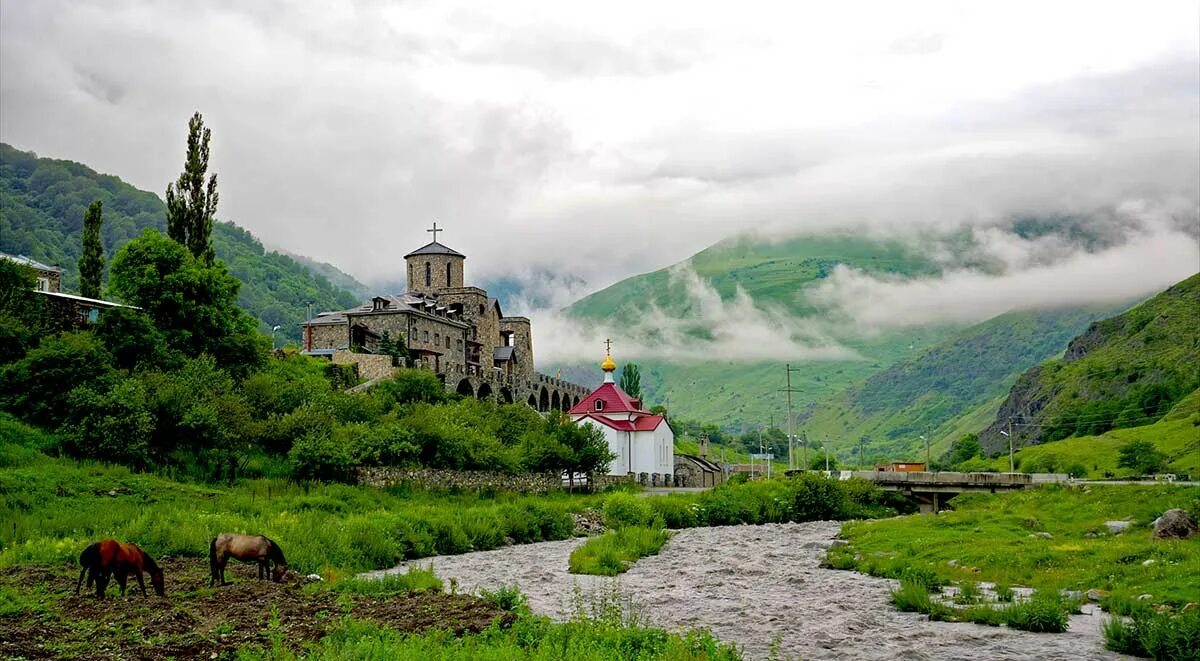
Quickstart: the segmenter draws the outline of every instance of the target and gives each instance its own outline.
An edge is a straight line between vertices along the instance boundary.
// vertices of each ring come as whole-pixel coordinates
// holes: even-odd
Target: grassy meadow
[[[1200,515],[1200,488],[1177,486],[1090,485],[1081,487],[1050,486],[1002,495],[964,494],[952,500],[955,509],[932,516],[916,516],[846,523],[841,534],[850,545],[830,550],[829,563],[835,567],[898,578],[907,572],[922,572],[942,583],[983,581],[1051,590],[1103,590],[1117,599],[1150,594],[1149,603],[1180,607],[1200,600],[1200,536],[1178,541],[1151,540],[1151,522],[1166,509],[1181,507]],[[1104,523],[1113,520],[1131,520],[1134,526],[1120,535],[1109,535]]]

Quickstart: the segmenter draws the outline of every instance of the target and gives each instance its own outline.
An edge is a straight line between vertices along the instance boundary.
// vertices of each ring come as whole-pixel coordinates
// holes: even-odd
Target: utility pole
[[[828,447],[826,442],[824,449],[825,451],[825,469],[827,473],[830,471],[830,465],[829,452]]]
[[[926,449],[926,471],[931,471],[931,457],[930,444],[928,438],[924,435],[919,435],[919,438],[924,441]]]
[[[1006,431],[1002,430],[1001,434],[1007,437],[1009,449],[1010,461],[1010,473],[1015,473],[1015,466],[1013,445],[1012,432],[1012,418],[1010,415],[1006,422],[1007,429]]]
[[[790,363],[785,364],[786,378],[786,384],[785,391],[787,395],[787,417],[786,430],[788,438],[788,461],[789,469],[795,469],[794,450],[793,423],[792,406],[792,394],[793,390],[790,383],[790,375],[792,371],[800,371],[790,367]]]

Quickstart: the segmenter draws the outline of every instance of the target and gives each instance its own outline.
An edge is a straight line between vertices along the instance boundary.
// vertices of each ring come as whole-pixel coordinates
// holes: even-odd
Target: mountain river
[[[657,556],[643,558],[617,580],[620,592],[642,609],[650,624],[670,629],[708,628],[723,640],[739,644],[749,659],[767,658],[774,644],[781,658],[826,659],[937,659],[972,661],[1003,659],[1127,659],[1104,649],[1101,626],[1106,616],[1093,606],[1085,606],[1084,614],[1072,616],[1067,633],[1039,634],[973,624],[930,622],[923,615],[897,612],[889,603],[889,593],[897,582],[846,571],[824,569],[817,566],[841,525],[835,521],[806,523],[698,528],[678,531]],[[535,612],[560,617],[569,611],[576,584],[585,595],[612,589],[612,578],[569,575],[566,559],[582,538],[412,561],[413,566],[432,567],[446,583],[455,578],[460,592],[517,583]],[[406,570],[403,566],[367,574],[375,576]]]

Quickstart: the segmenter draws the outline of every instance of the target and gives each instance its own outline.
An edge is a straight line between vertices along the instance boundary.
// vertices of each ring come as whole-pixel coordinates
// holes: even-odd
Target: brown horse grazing
[[[222,585],[227,585],[224,574],[226,564],[231,557],[244,562],[256,562],[258,566],[258,579],[264,579],[269,574],[274,582],[281,582],[287,572],[287,563],[278,544],[264,536],[222,533],[210,542],[210,587],[219,580]]]
[[[76,594],[80,589],[86,572],[89,590],[95,584],[97,597],[103,598],[110,578],[115,576],[122,596],[126,594],[127,580],[130,573],[135,576],[143,596],[147,596],[142,575],[144,571],[150,575],[152,586],[157,596],[165,596],[164,579],[163,573],[151,557],[133,543],[123,543],[110,539],[106,539],[88,546],[81,554],[79,560],[83,568],[77,582]]]

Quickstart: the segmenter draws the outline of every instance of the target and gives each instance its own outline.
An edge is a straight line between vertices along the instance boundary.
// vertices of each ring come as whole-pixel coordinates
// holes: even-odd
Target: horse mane
[[[142,551],[143,563],[146,571],[153,575],[154,574],[161,573],[161,570],[149,553]]]
[[[269,538],[262,536],[269,543],[270,547],[268,553],[269,559],[279,564],[287,565],[287,562],[279,545]]]

